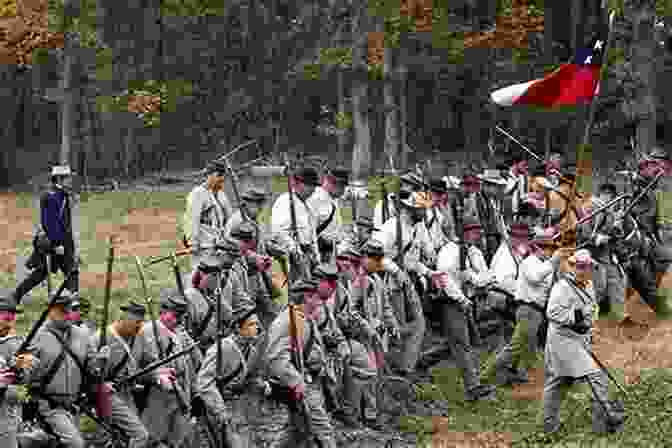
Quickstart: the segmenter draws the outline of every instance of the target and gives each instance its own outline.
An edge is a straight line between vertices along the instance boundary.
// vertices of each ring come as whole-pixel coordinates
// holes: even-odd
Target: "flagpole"
[[[601,90],[601,86],[604,70],[608,62],[608,55],[612,44],[613,36],[613,24],[615,16],[615,11],[610,11],[608,22],[609,30],[607,40],[603,54],[602,64],[600,70],[598,81],[596,85],[596,91],[593,96],[589,108],[589,114],[584,133],[581,148],[582,151],[589,143],[590,139],[590,135],[596,112],[597,102],[597,98]],[[575,191],[578,182],[575,182],[573,190]]]

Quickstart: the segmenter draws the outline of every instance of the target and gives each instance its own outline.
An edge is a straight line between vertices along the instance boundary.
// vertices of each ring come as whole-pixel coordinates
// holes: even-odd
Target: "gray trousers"
[[[560,377],[547,374],[544,385],[543,398],[544,432],[553,432],[559,429],[560,425],[560,410],[562,402],[570,386],[575,382],[579,381],[588,383],[592,391],[592,422],[593,432],[602,433],[606,432],[606,425],[607,413],[611,412],[610,405],[608,398],[608,378],[604,372],[599,371],[590,374],[585,377],[581,378]]]
[[[79,428],[79,416],[74,416],[68,411],[62,408],[51,409],[47,402],[43,400],[39,400],[38,405],[38,409],[45,422],[57,437],[63,448],[85,448],[85,444]]]
[[[322,444],[325,448],[332,446],[335,448],[334,432],[329,413],[326,410],[324,395],[322,388],[322,382],[316,379],[311,383],[307,383],[305,391],[305,401],[311,423],[313,434]]]
[[[112,398],[111,414],[107,420],[112,424],[119,427],[129,439],[129,448],[144,448],[148,446],[149,440],[149,434],[139,417],[133,403],[132,397],[123,393],[113,393]]]
[[[465,315],[459,306],[451,302],[445,302],[441,304],[441,326],[442,332],[455,356],[458,367],[462,370],[463,379],[466,393],[480,386],[480,360],[478,352],[472,347],[472,336],[469,329]]]
[[[4,448],[18,448],[17,441],[17,430],[14,426],[10,428],[4,428],[0,429],[0,446]]]
[[[524,368],[530,368],[536,361],[539,350],[539,339],[538,334],[539,328],[543,321],[543,316],[540,311],[522,303],[518,308],[516,312],[517,321],[511,341],[504,346],[502,350],[498,352],[493,364],[488,363],[489,370],[486,375],[490,376],[503,369],[517,369],[522,362]]]
[[[621,276],[618,266],[611,263],[600,263],[593,268],[593,283],[598,304],[600,308],[600,314],[603,314],[618,321],[622,320],[624,316],[624,305],[626,290],[626,285],[625,278]]]

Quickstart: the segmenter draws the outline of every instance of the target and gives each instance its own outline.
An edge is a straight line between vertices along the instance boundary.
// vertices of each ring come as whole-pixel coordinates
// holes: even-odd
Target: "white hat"
[[[462,181],[458,178],[454,176],[444,176],[442,179],[447,185],[449,189],[459,189]]]
[[[51,175],[54,176],[71,176],[72,174],[71,170],[69,165],[57,165],[52,167]]]
[[[486,169],[483,174],[477,175],[478,178],[485,182],[493,183],[501,185],[506,185],[508,182],[502,177],[500,171],[498,170]]]

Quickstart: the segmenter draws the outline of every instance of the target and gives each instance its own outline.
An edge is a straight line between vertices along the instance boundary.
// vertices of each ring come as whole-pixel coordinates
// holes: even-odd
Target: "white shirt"
[[[535,303],[540,306],[545,308],[550,292],[552,284],[554,268],[549,259],[545,261],[535,255],[530,255],[525,258],[521,264],[521,271],[517,286],[516,296],[516,300],[528,303]]]
[[[383,199],[379,200],[374,209],[373,223],[375,227],[380,228],[384,224],[383,215]],[[388,219],[390,219],[397,216],[395,202],[395,194],[390,193],[387,200],[388,210]]]
[[[410,248],[404,254],[404,261],[408,269],[423,276],[427,275],[431,270],[421,262],[421,252],[429,253],[433,250],[428,239],[429,237],[423,222],[411,224],[409,215],[403,214],[401,220],[401,238],[402,242],[401,247],[402,251],[410,244]],[[372,238],[380,242],[384,248],[385,257],[383,261],[383,265],[387,271],[396,272],[400,267],[392,260],[399,255],[399,250],[397,242],[397,218],[392,218],[382,225],[380,231],[372,233]]]
[[[455,241],[450,241],[439,250],[437,262],[437,271],[447,273],[453,284],[449,292],[449,296],[459,298],[464,297],[462,290],[464,286],[460,276],[460,247]],[[483,276],[489,275],[489,271],[482,251],[475,246],[469,245],[465,262],[465,269],[467,277],[470,283],[478,283]],[[466,295],[471,296],[473,292],[468,289]]]
[[[271,217],[271,232],[278,235],[281,239],[283,244],[290,246],[292,245],[292,224],[290,200],[290,196],[289,192],[285,192],[278,197],[273,205]],[[293,196],[296,215],[296,221],[299,244],[304,245],[312,245],[317,254],[316,223],[316,219],[313,211],[307,203],[300,199],[298,195],[294,193]]]
[[[330,193],[321,187],[317,187],[312,195],[306,201],[309,206],[314,213],[316,218],[316,228],[326,222],[332,213],[332,209],[334,214],[326,228],[317,236],[322,236],[330,240],[337,241],[342,237],[342,224],[343,222],[340,207],[338,200],[331,197]]]

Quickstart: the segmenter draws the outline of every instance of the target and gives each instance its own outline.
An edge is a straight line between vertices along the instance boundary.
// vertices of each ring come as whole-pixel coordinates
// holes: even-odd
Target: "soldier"
[[[262,326],[266,328],[275,317],[280,310],[272,300],[273,293],[271,279],[272,258],[266,255],[263,245],[258,241],[254,226],[249,222],[245,222],[233,228],[231,232],[231,237],[239,241],[242,255],[241,264],[245,269],[247,277],[247,291],[256,303],[256,307],[261,317]]]
[[[433,179],[430,184],[432,200],[432,208],[428,209],[428,214],[426,223],[426,227],[430,238],[436,251],[438,251],[445,243],[446,238],[455,238],[455,217],[449,203],[449,195],[450,191],[446,182],[442,179]],[[453,229],[446,235],[443,230],[443,220],[448,220],[448,229]]]
[[[339,254],[341,261],[345,283],[339,285],[339,293],[335,305],[337,318],[348,340],[351,356],[349,365],[344,374],[344,403],[342,411],[338,417],[348,425],[355,427],[359,426],[358,419],[375,429],[381,429],[380,413],[378,414],[374,387],[378,369],[382,369],[387,346],[387,336],[399,339],[399,327],[387,294],[384,289],[382,260],[384,256],[383,248],[378,242],[372,240],[363,246],[363,254],[355,248],[351,248]],[[360,415],[362,398],[364,402],[364,415]]]
[[[53,166],[51,174],[51,188],[40,196],[40,229],[33,242],[34,250],[25,266],[33,271],[17,286],[13,296],[15,301],[19,304],[25,295],[44,280],[49,274],[48,270],[55,274],[60,269],[66,276],[79,265],[79,221],[78,204],[72,189],[72,174],[70,166]],[[71,291],[78,291],[79,287],[78,274],[76,271],[69,279],[66,287]]]
[[[460,271],[460,248],[456,242],[450,241],[440,250],[437,262],[437,268],[441,274],[434,276],[436,288],[442,291],[444,299],[441,304],[442,332],[455,356],[457,362],[462,370],[465,390],[465,400],[470,401],[494,399],[495,391],[494,387],[481,384],[480,375],[480,362],[478,353],[473,345],[475,341],[479,339],[478,331],[473,320],[474,304],[471,299],[473,295],[473,289],[463,287],[463,283],[467,282],[475,286],[484,286],[492,280],[487,276],[479,273],[488,271],[474,271],[484,266],[485,262],[482,253],[474,243],[480,239],[480,226],[477,222],[467,220],[464,224],[464,234],[465,244],[468,244],[467,253],[466,271]]]
[[[515,217],[518,211],[518,209],[528,191],[527,187],[528,179],[528,161],[520,157],[515,157],[510,160],[510,168],[507,174],[508,174],[507,184],[504,190],[504,195],[510,197],[511,203],[511,209],[513,217]]]
[[[150,388],[147,399],[147,405],[141,415],[142,420],[155,444],[164,447],[181,448],[191,434],[189,409],[192,398],[197,373],[202,361],[201,353],[197,350],[192,350],[189,355],[177,359],[159,369],[162,374],[170,369],[174,379],[168,384]],[[158,322],[145,322],[142,332],[146,346],[153,351],[155,359],[160,359],[185,349],[194,342],[183,327],[184,318],[187,311],[187,303],[177,289],[165,289],[160,294],[160,317]],[[157,333],[153,332],[156,324]]]
[[[399,177],[400,186],[399,187],[399,191],[400,195],[404,196],[404,193],[411,193],[420,192],[425,189],[424,181],[415,173],[410,172]],[[376,227],[380,227],[384,224],[383,203],[382,198],[376,205],[374,209],[373,224]],[[396,208],[396,194],[389,194],[387,202],[387,218],[388,220],[398,215]]]
[[[344,250],[350,246],[360,248],[368,241],[373,233],[381,230],[379,228],[374,226],[372,218],[364,215],[358,217],[353,226],[351,231],[347,233],[337,249],[337,253]]]
[[[259,373],[259,359],[263,354],[260,342],[257,317],[254,309],[241,308],[234,311],[236,331],[228,337],[219,339],[219,348],[216,343],[208,349],[196,379],[196,397],[203,407],[207,430],[207,440],[217,441],[219,437],[226,437],[230,447],[245,446],[267,446],[269,436],[275,437],[262,431],[263,424],[260,414],[271,392],[269,384],[264,382]],[[290,418],[286,413],[287,424]],[[216,444],[206,446],[222,446]]]
[[[321,309],[323,305],[317,294],[319,283],[315,280],[299,282],[290,289],[290,301],[296,304],[296,309],[292,307],[285,308],[278,316],[269,329],[267,350],[264,357],[272,386],[279,390],[284,390],[290,397],[289,402],[294,404],[294,416],[297,417],[297,410],[304,410],[307,422],[296,427],[309,430],[308,438],[316,438],[323,447],[335,448],[336,444],[330,418],[325,408],[322,384],[326,359],[326,350],[320,333],[317,328],[326,318],[326,314]],[[277,443],[269,446],[283,446],[291,436],[287,431],[287,425],[282,421],[280,431],[276,439]],[[303,373],[297,366],[297,362],[304,365]],[[291,328],[292,322],[296,322],[297,329]],[[294,317],[290,315],[293,309],[297,312]],[[303,356],[303,362],[296,359]],[[295,340],[292,335],[297,335]]]
[[[625,279],[618,261],[615,256],[611,242],[617,229],[614,227],[615,221],[614,214],[607,211],[594,218],[591,239],[591,252],[593,259],[597,261],[593,275],[593,281],[598,304],[601,315],[610,317],[620,322],[624,317],[624,304],[626,288]],[[612,184],[606,183],[600,186],[599,194],[595,203],[595,207],[600,207],[617,197],[616,187]]]
[[[300,170],[291,178],[293,194],[292,195],[296,220],[297,234],[298,241],[293,241],[291,234],[293,230],[290,193],[284,193],[279,196],[273,206],[271,218],[271,231],[283,240],[283,244],[294,254],[299,250],[307,257],[316,259],[318,252],[316,231],[317,225],[317,218],[314,211],[307,202],[308,199],[319,185],[319,177],[316,170],[308,167]]]
[[[671,162],[666,150],[655,146],[639,165],[639,175],[635,187],[635,197],[652,181],[661,170],[665,173],[656,186],[642,199],[633,208],[632,215],[640,225],[645,234],[646,243],[642,249],[642,256],[632,258],[628,263],[629,267],[628,274],[633,286],[640,294],[646,303],[652,307],[659,319],[669,319],[672,314],[672,306],[670,300],[668,288],[656,286],[661,276],[668,271],[672,257],[670,250],[672,243],[672,219],[665,213],[669,209],[670,193],[669,179]]]
[[[65,448],[84,448],[85,444],[79,429],[79,421],[77,411],[73,407],[82,393],[87,392],[84,388],[87,375],[97,376],[98,368],[106,359],[108,355],[105,351],[97,352],[87,331],[73,326],[65,317],[73,294],[65,291],[60,297],[51,298],[48,319],[39,330],[30,351],[39,361],[39,367],[31,377],[31,397],[37,401],[38,414]]]
[[[259,221],[261,212],[265,206],[268,199],[268,194],[262,189],[253,187],[244,192],[241,196],[247,216],[251,222],[255,224],[255,240],[261,240],[264,233],[262,229],[262,223]],[[224,234],[227,236],[231,236],[231,231],[239,226],[245,221],[243,218],[242,211],[239,209],[233,213],[232,218],[227,221]]]
[[[337,241],[342,238],[343,228],[343,219],[341,213],[342,203],[341,205],[340,200],[343,196],[349,180],[349,170],[338,168],[332,170],[323,177],[322,185],[316,188],[314,192],[307,201],[309,205],[315,213],[317,220],[316,234],[322,262],[327,262],[333,255]]]
[[[17,432],[20,421],[21,413],[20,403],[22,396],[15,372],[11,367],[15,365],[20,371],[20,383],[29,383],[32,368],[37,366],[37,362],[33,367],[32,355],[28,353],[20,354],[16,353],[24,339],[16,335],[16,315],[21,312],[17,308],[12,296],[12,291],[4,289],[0,291],[0,398],[0,445],[4,448],[17,448]]]
[[[66,316],[66,319],[71,320],[73,325],[86,330],[92,335],[96,334],[95,333],[95,321],[91,320],[82,321],[82,308],[88,306],[88,300],[83,300],[79,293],[73,293],[73,299],[70,305],[71,312]],[[82,303],[82,302],[84,302],[84,307]]]
[[[107,346],[99,348],[108,352],[108,357],[101,367],[103,381],[109,385],[119,377],[129,375],[153,361],[152,353],[138,337],[143,327],[145,312],[145,306],[132,301],[119,307],[124,314],[121,319],[109,324]],[[107,390],[112,393],[109,411],[98,409],[100,416],[122,429],[129,438],[129,448],[143,448],[148,446],[150,434],[140,419],[138,406],[136,399],[149,381],[157,379],[153,375],[133,384],[127,384],[115,386]],[[93,347],[99,347],[101,334],[99,333],[91,338]]]
[[[201,300],[199,305],[193,304],[189,312],[190,318],[197,315],[204,317],[199,321],[198,327],[205,326],[200,335],[195,334],[194,341],[199,339],[203,341],[212,340],[217,328],[217,319],[212,319],[213,314],[216,310],[216,298],[218,294],[222,301],[223,310],[231,310],[243,306],[254,306],[254,300],[250,297],[247,275],[241,259],[240,245],[237,241],[227,237],[219,247],[220,252],[216,255],[222,259],[218,261],[213,259],[212,263],[216,266],[215,271],[206,275],[203,271],[208,269],[199,269],[193,280],[193,284],[198,284],[200,291],[212,291],[214,295],[210,301],[210,306],[215,308],[204,308]],[[231,311],[224,311],[228,314],[227,327],[230,322]],[[209,312],[210,314],[207,326],[204,322]],[[195,324],[192,322],[191,327]]]
[[[591,356],[591,332],[597,308],[593,288],[590,280],[593,261],[586,249],[578,251],[568,259],[569,272],[560,274],[552,289],[546,313],[549,320],[548,339],[545,351],[545,375],[543,399],[544,431],[548,433],[558,432],[560,425],[560,407],[568,386],[577,381],[584,381],[588,383],[593,393],[593,431],[598,432],[613,432],[619,430],[625,419],[624,415],[617,415],[608,399],[608,377],[596,364]]]
[[[272,300],[277,310],[288,303],[288,278],[290,266],[289,261],[289,252],[284,246],[281,239],[274,235],[266,241],[264,245],[266,251],[272,258],[271,272]]]
[[[483,174],[477,176],[481,183],[481,190],[473,196],[478,215],[478,218],[485,232],[485,240],[484,255],[489,266],[502,240],[502,230],[499,224],[502,216],[501,197],[507,182],[506,180],[501,177],[499,170],[485,170]]]
[[[430,280],[436,273],[420,261],[421,245],[429,246],[422,238],[422,228],[415,225],[422,221],[425,216],[429,204],[421,195],[413,194],[400,201],[402,206],[401,215],[386,222],[379,232],[375,232],[372,237],[382,244],[385,255],[383,262],[385,269],[392,277],[388,279],[386,287],[390,288],[390,296],[394,298],[392,303],[402,336],[398,350],[395,366],[402,374],[409,374],[414,372],[420,353],[420,348],[426,331],[426,323],[421,301],[406,272],[394,261],[404,257],[405,266],[410,272],[414,272],[418,278],[424,281]],[[398,243],[397,219],[401,219],[401,249]]]
[[[215,248],[212,248],[221,238],[227,222],[234,213],[224,190],[226,166],[223,162],[213,161],[207,167],[208,177],[205,183],[194,187],[188,196],[186,210],[183,220],[184,238],[185,242],[189,241],[192,249],[192,269],[195,271],[202,258]]]
[[[521,264],[517,290],[515,296],[518,306],[516,313],[516,326],[510,342],[498,353],[488,360],[484,376],[487,380],[495,378],[499,384],[514,384],[528,381],[527,369],[532,368],[538,359],[537,353],[543,348],[545,339],[545,312],[555,273],[559,270],[561,259],[565,258],[563,249],[557,249],[552,238],[555,232],[553,228],[549,228],[544,231],[538,232],[533,236],[531,249],[524,258]]]

